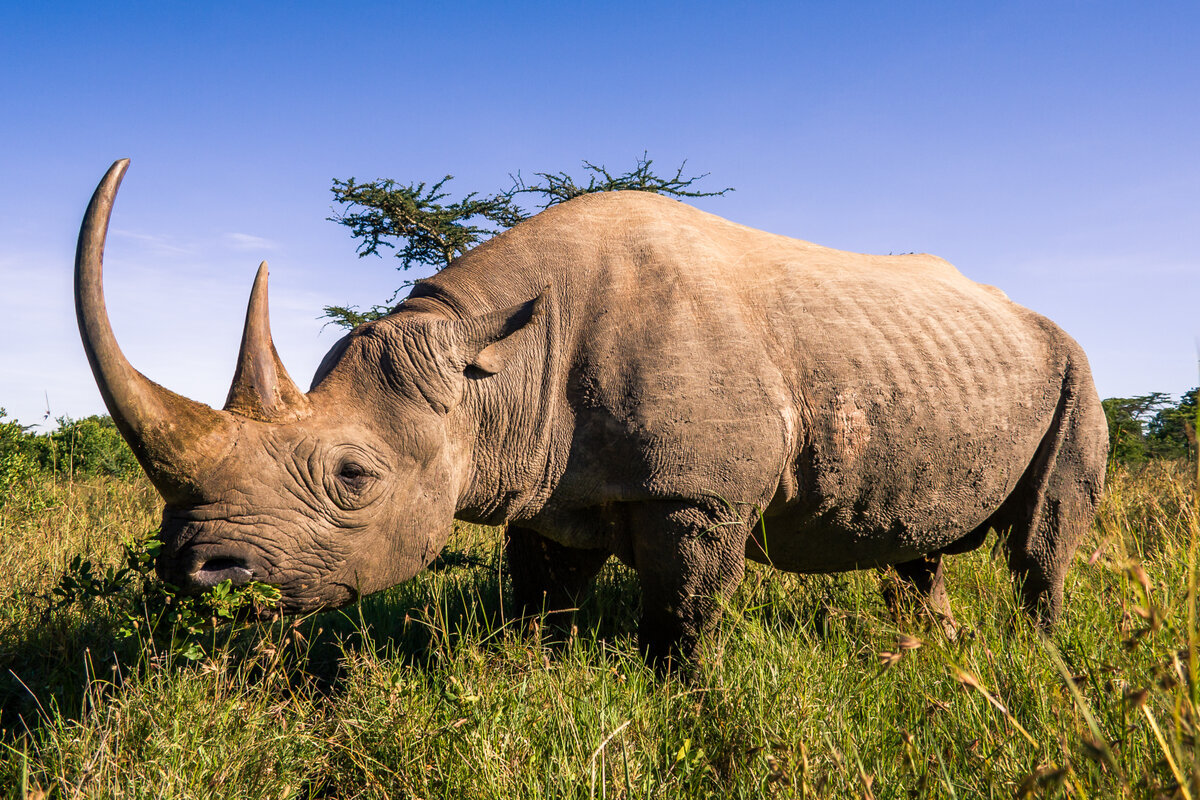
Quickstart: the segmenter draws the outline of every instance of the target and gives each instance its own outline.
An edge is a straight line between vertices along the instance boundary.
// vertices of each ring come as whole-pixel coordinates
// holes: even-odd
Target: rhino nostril
[[[190,574],[190,578],[196,585],[206,588],[218,585],[227,579],[235,585],[246,584],[256,576],[247,561],[241,558],[225,556],[218,556],[206,560]]]

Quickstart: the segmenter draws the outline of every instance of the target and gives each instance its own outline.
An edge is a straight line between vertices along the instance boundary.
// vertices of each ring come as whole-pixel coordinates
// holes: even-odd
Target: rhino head
[[[224,409],[216,410],[158,386],[131,366],[116,343],[106,311],[102,285],[102,259],[109,217],[128,159],[114,163],[95,192],[82,224],[76,256],[75,287],[76,311],[84,347],[103,398],[117,426],[165,502],[157,570],[163,579],[187,592],[200,592],[227,579],[238,585],[255,579],[279,587],[284,611],[295,612],[344,604],[414,576],[438,554],[449,534],[454,514],[471,478],[468,438],[456,433],[464,423],[460,412],[469,379],[503,370],[509,338],[532,319],[535,303],[473,319],[459,320],[431,314],[408,314],[359,327],[337,344],[323,362],[308,394],[295,385],[280,361],[269,331],[266,264],[261,265],[252,289],[234,378]]]

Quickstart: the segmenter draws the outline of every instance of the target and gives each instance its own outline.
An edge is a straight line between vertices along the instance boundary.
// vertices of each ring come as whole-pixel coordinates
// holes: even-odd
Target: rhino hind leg
[[[693,504],[677,502],[657,502],[638,505],[630,514],[634,566],[642,586],[642,614],[639,624],[639,647],[647,661],[662,672],[685,665],[694,659],[700,640],[718,621],[723,601],[727,600],[740,583],[744,573],[746,540],[753,521],[733,519],[727,510],[709,510]]]
[[[519,618],[534,617],[545,613],[552,624],[564,624],[579,604],[591,583],[611,554],[606,550],[570,548],[548,539],[532,530],[510,525],[507,532],[506,545],[506,556],[511,579],[515,616]]]
[[[892,580],[885,580],[882,585],[882,594],[890,612],[899,620],[911,611],[912,600],[916,600],[937,618],[948,636],[954,636],[957,628],[946,590],[941,553],[935,553],[893,566],[896,578]]]
[[[1021,604],[1043,629],[1051,627],[1062,611],[1065,576],[1077,548],[1094,517],[1104,483],[1107,452],[1107,424],[1085,365],[1079,372],[1069,366],[1055,418],[1014,493],[995,516],[991,527],[1007,535],[1002,539]]]

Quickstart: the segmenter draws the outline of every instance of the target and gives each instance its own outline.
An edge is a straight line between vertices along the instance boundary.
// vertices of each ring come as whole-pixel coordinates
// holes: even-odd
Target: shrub
[[[40,469],[36,441],[36,437],[29,433],[26,427],[21,425],[14,420],[5,421],[6,411],[0,406],[0,507],[4,506],[18,491],[27,486]]]
[[[77,420],[64,416],[58,418],[58,429],[50,433],[35,437],[39,451],[39,460],[42,468],[68,478],[79,476],[106,476],[128,478],[138,475],[140,468],[132,452],[118,431],[111,417],[96,415]]]

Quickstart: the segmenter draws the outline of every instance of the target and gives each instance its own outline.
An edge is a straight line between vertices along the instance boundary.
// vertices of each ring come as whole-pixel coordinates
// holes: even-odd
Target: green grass
[[[690,680],[658,678],[643,665],[636,651],[637,580],[617,564],[606,567],[567,641],[551,642],[507,619],[500,531],[461,525],[435,569],[345,611],[257,626],[219,626],[201,636],[207,656],[191,661],[150,636],[116,637],[118,622],[101,603],[53,610],[45,599],[76,554],[116,564],[124,541],[145,535],[157,522],[155,493],[143,482],[102,479],[67,484],[46,479],[0,509],[0,785],[8,796],[55,797],[867,797],[878,798],[1058,796],[1200,797],[1200,756],[1194,740],[1197,708],[1195,608],[1189,602],[1198,535],[1193,476],[1182,465],[1155,464],[1136,474],[1117,472],[1110,481],[1101,515],[1068,578],[1068,614],[1049,640],[1042,640],[1015,607],[1007,569],[987,548],[947,560],[951,597],[963,630],[953,642],[921,615],[896,621],[884,610],[876,572],[800,577],[752,566]]]

